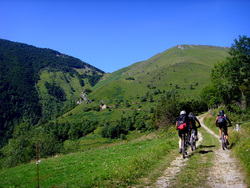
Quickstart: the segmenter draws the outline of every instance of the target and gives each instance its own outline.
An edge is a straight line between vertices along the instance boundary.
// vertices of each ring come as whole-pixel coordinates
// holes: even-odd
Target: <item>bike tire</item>
[[[196,151],[196,141],[194,137],[194,148]]]
[[[185,136],[183,134],[182,141],[182,152],[183,158],[184,160],[186,158],[186,154],[185,151],[186,153],[185,149],[186,151],[185,146]]]
[[[195,140],[194,135],[192,133],[191,140],[191,150],[193,151],[194,150]]]
[[[222,149],[225,150],[225,145],[226,147],[225,143],[226,145],[225,140],[225,136],[223,132],[221,140],[222,145]]]

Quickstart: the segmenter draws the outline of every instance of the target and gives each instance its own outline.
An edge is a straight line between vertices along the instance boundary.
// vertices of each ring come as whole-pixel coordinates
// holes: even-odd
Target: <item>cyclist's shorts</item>
[[[225,131],[225,135],[228,135],[227,126],[219,126],[220,130],[221,129],[223,128]]]
[[[187,129],[183,129],[185,130],[178,130],[178,136],[181,137],[182,137],[182,134],[187,133]]]

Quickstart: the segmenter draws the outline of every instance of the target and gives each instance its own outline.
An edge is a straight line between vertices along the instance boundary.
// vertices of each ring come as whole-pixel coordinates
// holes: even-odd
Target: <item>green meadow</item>
[[[147,134],[135,133],[133,141],[124,141],[110,144],[106,142],[106,145],[98,148],[85,150],[84,151],[61,156],[56,156],[52,158],[42,159],[38,166],[39,166],[39,181],[40,187],[107,187],[112,186],[125,187],[134,183],[140,178],[146,175],[153,169],[155,165],[161,161],[171,150],[177,148],[177,142],[176,131],[172,129],[168,131]],[[37,166],[35,160],[33,162],[12,168],[5,169],[0,171],[0,187],[37,187],[38,183],[37,178]],[[84,143],[91,143],[88,141],[80,140],[82,147],[84,147]]]

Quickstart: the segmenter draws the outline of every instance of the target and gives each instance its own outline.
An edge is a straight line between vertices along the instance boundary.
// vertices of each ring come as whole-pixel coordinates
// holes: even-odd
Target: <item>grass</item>
[[[195,46],[191,47],[187,45],[185,50],[174,47],[154,56],[148,60],[136,63],[130,66],[115,72],[107,76],[93,88],[93,92],[89,95],[96,100],[108,99],[106,100],[111,100],[114,93],[118,91],[116,87],[120,87],[122,92],[115,96],[127,99],[131,96],[135,99],[136,95],[142,96],[145,95],[147,91],[154,92],[147,87],[148,84],[162,90],[164,89],[171,91],[173,88],[168,87],[171,82],[174,87],[177,83],[180,87],[180,93],[192,97],[198,96],[200,90],[204,88],[209,81],[210,70],[213,65],[227,56],[228,49],[209,46]],[[189,89],[191,84],[196,84],[198,81],[198,85],[193,89]],[[131,81],[125,79],[132,76],[135,80]]]
[[[158,133],[157,137],[152,138],[152,137],[143,136],[140,140],[135,140],[130,142],[117,144],[111,147],[103,147],[95,150],[91,150],[48,159],[42,161],[39,166],[40,187],[107,187],[112,186],[125,187],[134,183],[141,177],[142,177],[149,173],[160,160],[169,153],[172,149],[177,147],[175,140],[176,135],[170,131],[161,135]],[[37,174],[35,162],[28,164],[3,170],[0,171],[0,187],[37,187]]]

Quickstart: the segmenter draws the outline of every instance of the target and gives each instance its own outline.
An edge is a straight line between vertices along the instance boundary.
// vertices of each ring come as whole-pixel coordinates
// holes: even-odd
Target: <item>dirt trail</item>
[[[244,177],[241,173],[238,167],[239,165],[238,161],[230,156],[232,151],[228,150],[223,151],[221,148],[213,150],[215,156],[213,162],[213,166],[209,172],[209,176],[205,182],[205,187],[234,188],[243,188],[248,187],[244,183]],[[158,178],[158,179],[151,187],[163,188],[171,186],[171,182],[175,182],[175,176],[179,173],[182,168],[185,168],[185,166],[188,162],[189,158],[183,159],[181,155],[175,158],[171,163],[170,167],[166,169],[162,177]],[[198,117],[202,127],[206,129],[208,133],[213,135],[220,141],[218,136],[207,127],[204,125],[203,121],[205,114]],[[203,135],[199,134],[199,140],[197,146],[201,143]]]
[[[247,187],[244,183],[244,177],[239,168],[239,163],[235,158],[231,157],[231,151],[229,150],[224,150],[224,151],[220,148],[215,150],[214,151],[215,157],[213,162],[213,166],[209,172],[209,176],[207,180],[208,185],[212,187],[229,188],[243,188]],[[202,126],[211,134],[215,136],[218,140],[220,143],[219,136],[217,135],[204,125],[203,120],[204,116],[199,120],[202,122]]]
[[[162,177],[158,178],[158,179],[155,183],[155,184],[150,187],[155,187],[159,188],[168,187],[171,185],[171,180],[172,182],[178,172],[180,172],[181,168],[185,167],[185,166],[187,163],[189,158],[188,157],[184,159],[183,159],[182,155],[179,155],[179,156],[175,158],[176,159],[172,161],[170,167],[167,168],[164,173]],[[200,144],[203,138],[201,134],[198,132],[199,141],[197,142],[196,146],[198,147]],[[189,155],[191,152],[189,148],[188,153]]]

